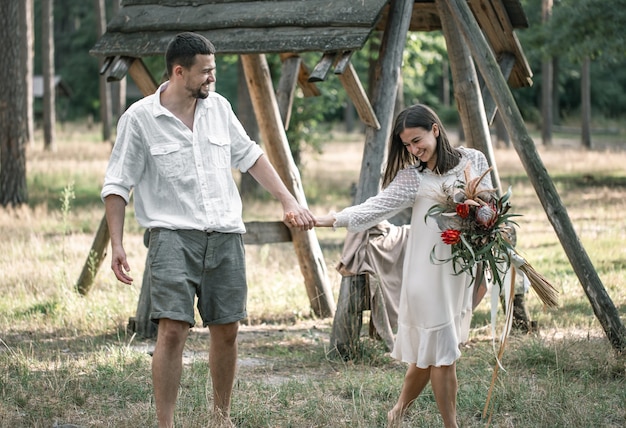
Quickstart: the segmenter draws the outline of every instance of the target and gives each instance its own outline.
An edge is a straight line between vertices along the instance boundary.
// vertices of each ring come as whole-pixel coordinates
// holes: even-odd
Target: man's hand
[[[130,267],[127,261],[125,252],[122,245],[112,247],[112,258],[111,267],[117,279],[122,282],[129,285],[133,283],[133,278],[126,274],[130,271]]]
[[[316,222],[315,218],[309,210],[305,208],[298,204],[294,206],[285,209],[285,213],[283,218],[283,222],[290,228],[295,228],[302,231],[310,230],[314,227]]]

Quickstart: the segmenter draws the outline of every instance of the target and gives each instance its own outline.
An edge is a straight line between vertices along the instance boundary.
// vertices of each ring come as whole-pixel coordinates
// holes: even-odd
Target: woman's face
[[[437,160],[436,148],[437,146],[437,138],[439,135],[439,130],[437,124],[433,124],[432,129],[429,131],[421,127],[411,128],[405,128],[399,135],[400,138],[405,148],[412,154],[418,158],[421,162],[426,163],[427,167],[431,170],[435,168]]]

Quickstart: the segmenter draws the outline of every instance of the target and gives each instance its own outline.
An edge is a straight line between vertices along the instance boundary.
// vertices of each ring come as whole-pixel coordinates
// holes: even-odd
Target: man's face
[[[216,81],[215,75],[216,65],[214,55],[202,55],[198,54],[195,58],[195,63],[188,69],[184,69],[185,88],[192,98],[203,99],[208,98],[210,85]]]

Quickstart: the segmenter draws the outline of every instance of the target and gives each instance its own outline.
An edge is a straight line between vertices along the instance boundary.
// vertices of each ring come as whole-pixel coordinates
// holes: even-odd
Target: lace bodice
[[[358,232],[363,231],[391,217],[406,208],[413,206],[419,191],[421,182],[425,176],[435,174],[429,170],[419,171],[416,166],[410,166],[400,171],[389,186],[376,195],[368,199],[361,204],[349,207],[335,214],[335,227],[345,227],[351,232]],[[460,181],[464,178],[463,172],[466,166],[471,161],[472,176],[478,176],[488,168],[488,163],[483,153],[475,149],[459,148],[462,154],[461,160],[457,166],[447,172],[443,176],[456,175]],[[484,185],[491,187],[491,180],[489,175],[484,178]]]

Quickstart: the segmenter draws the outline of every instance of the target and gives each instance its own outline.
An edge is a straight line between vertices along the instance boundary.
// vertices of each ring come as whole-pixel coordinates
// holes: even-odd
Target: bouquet
[[[478,177],[472,178],[469,163],[464,172],[464,181],[459,180],[451,186],[445,186],[440,201],[429,209],[425,218],[430,217],[435,219],[441,231],[441,238],[443,243],[451,246],[451,254],[449,258],[441,259],[436,256],[434,247],[431,253],[431,262],[436,263],[452,263],[454,274],[469,273],[474,280],[477,265],[482,264],[489,272],[493,281],[502,288],[505,275],[512,264],[527,275],[535,291],[546,306],[557,307],[557,291],[547,280],[533,269],[515,250],[515,228],[517,224],[511,219],[519,215],[510,212],[511,188],[502,196],[497,195],[496,189],[483,187],[480,182],[491,172],[491,167]]]

